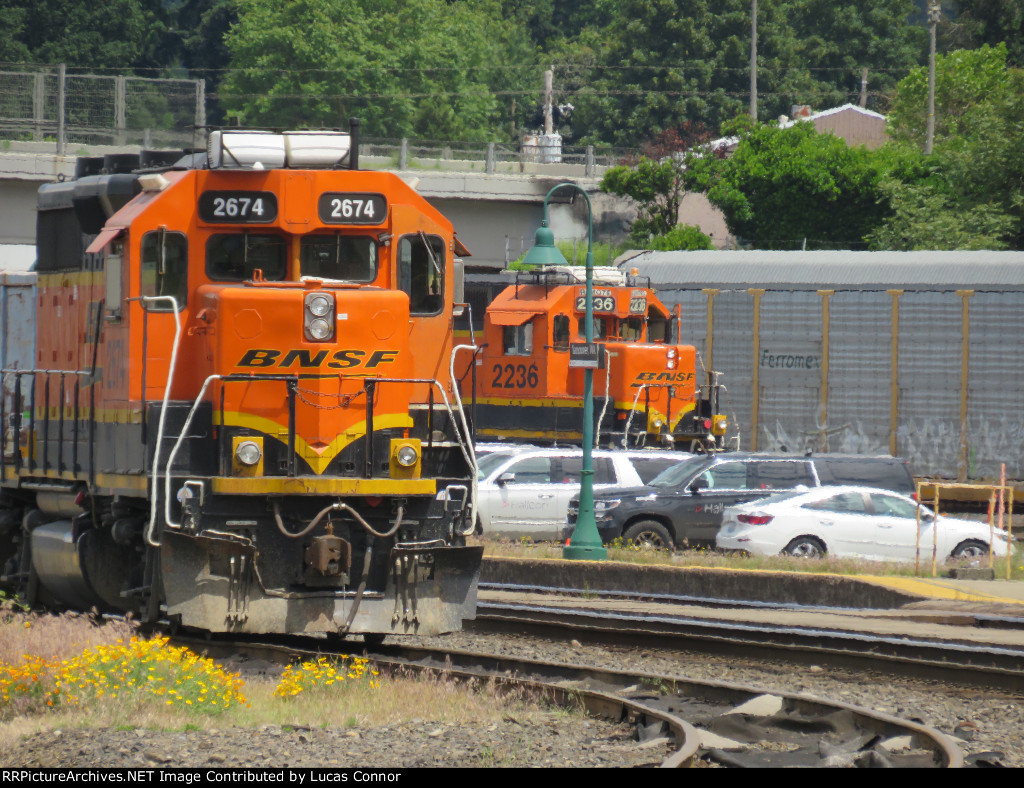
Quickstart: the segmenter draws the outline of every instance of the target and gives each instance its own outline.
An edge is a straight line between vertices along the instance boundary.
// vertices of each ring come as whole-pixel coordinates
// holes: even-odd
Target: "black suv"
[[[916,492],[908,461],[890,456],[869,456],[829,454],[807,455],[732,452],[714,455],[694,456],[664,471],[645,487],[609,489],[594,492],[595,519],[602,541],[606,544],[619,537],[656,547],[695,546],[713,546],[725,507],[759,498],[778,490],[835,485],[857,485],[874,487],[910,495]],[[572,535],[578,512],[577,497],[570,501],[566,536]]]

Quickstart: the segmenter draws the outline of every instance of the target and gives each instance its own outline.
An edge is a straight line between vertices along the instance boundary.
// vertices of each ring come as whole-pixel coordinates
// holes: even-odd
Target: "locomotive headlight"
[[[262,456],[262,452],[260,447],[255,441],[242,441],[236,446],[235,453],[236,458],[239,463],[246,466],[251,467],[258,465]]]
[[[304,329],[306,340],[321,342],[333,339],[335,335],[335,300],[333,294],[322,292],[313,292],[306,295],[304,299]]]
[[[307,303],[307,307],[312,314],[316,317],[326,317],[331,311],[333,305],[331,299],[324,295],[320,294],[311,297]]]
[[[389,467],[391,478],[396,479],[416,479],[421,478],[422,468],[422,445],[420,439],[410,438],[395,438],[391,440]]]
[[[332,333],[332,326],[328,321],[322,318],[317,318],[309,322],[308,329],[311,338],[320,341],[329,339]]]
[[[399,464],[404,467],[411,467],[415,465],[418,459],[418,453],[413,446],[406,445],[401,447],[397,453],[396,459]]]

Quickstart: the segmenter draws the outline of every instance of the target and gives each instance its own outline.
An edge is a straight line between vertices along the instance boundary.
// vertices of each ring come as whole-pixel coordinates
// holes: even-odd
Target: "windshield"
[[[478,469],[477,480],[483,480],[489,476],[496,468],[506,462],[516,452],[512,451],[504,452],[496,451],[479,458],[477,463]]]
[[[700,470],[706,467],[711,461],[707,456],[686,459],[678,464],[665,470],[649,482],[649,486],[668,487],[680,487],[691,478]]]

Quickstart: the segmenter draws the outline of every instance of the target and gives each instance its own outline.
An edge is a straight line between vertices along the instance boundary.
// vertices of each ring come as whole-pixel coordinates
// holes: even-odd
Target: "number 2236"
[[[524,364],[495,364],[492,369],[494,375],[491,385],[496,388],[536,388],[539,382],[538,367],[536,363],[528,366]]]

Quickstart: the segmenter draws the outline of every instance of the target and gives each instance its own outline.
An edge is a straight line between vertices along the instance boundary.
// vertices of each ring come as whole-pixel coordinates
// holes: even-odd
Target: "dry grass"
[[[168,703],[166,695],[155,698],[141,691],[120,693],[118,697],[91,697],[76,707],[25,702],[25,697],[13,691],[7,704],[0,702],[0,752],[14,746],[22,736],[53,729],[132,728],[171,730],[237,727],[248,728],[266,724],[326,727],[379,727],[421,720],[442,723],[496,724],[509,715],[524,720],[556,714],[543,700],[490,682],[462,683],[440,675],[425,677],[405,672],[383,675],[355,671],[353,679],[309,686],[294,696],[280,697],[278,681],[252,679],[241,688],[247,701],[213,713],[180,702]],[[79,658],[86,649],[100,650],[121,643],[130,643],[134,633],[131,623],[117,622],[100,623],[85,615],[34,616],[2,604],[0,608],[0,679],[4,679],[4,667],[38,663],[41,656],[57,670],[60,663]],[[53,676],[40,671],[38,684],[42,691],[53,687]]]
[[[88,614],[67,613],[53,616],[39,616],[26,613],[9,604],[0,605],[0,664],[18,664],[26,654],[48,660],[62,661],[78,655],[87,648],[113,643],[120,639],[127,641],[134,633],[134,628],[130,623],[122,621],[105,622]]]

